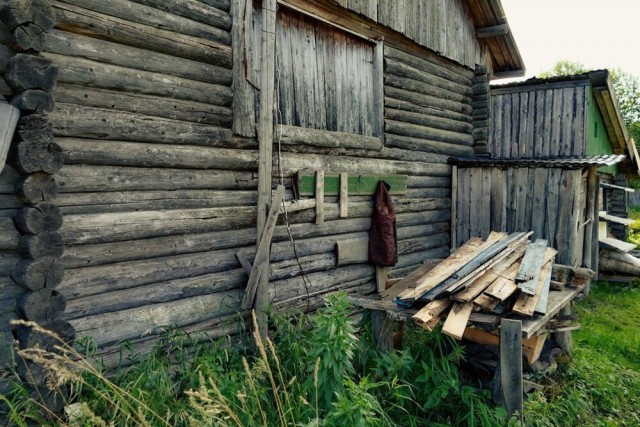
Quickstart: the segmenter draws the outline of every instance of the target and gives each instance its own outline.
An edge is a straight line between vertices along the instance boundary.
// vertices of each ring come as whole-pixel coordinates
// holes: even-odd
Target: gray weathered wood
[[[16,108],[6,103],[0,102],[0,172],[2,172],[13,137],[20,115],[20,111]]]
[[[31,259],[22,259],[16,265],[11,274],[16,283],[23,288],[33,291],[38,291],[45,288],[50,290],[56,288],[62,281],[64,277],[64,268],[57,258],[49,256],[33,260]]]
[[[371,150],[381,150],[383,146],[379,137],[364,136],[350,133],[311,129],[285,125],[277,126],[276,133],[279,143],[293,145],[304,144],[313,146],[343,148],[357,148]]]
[[[46,58],[40,55],[35,55],[19,53],[13,56],[9,63],[4,77],[10,88],[16,93],[31,89],[39,89],[48,92],[54,87],[58,73],[58,69]]]
[[[233,70],[233,129],[234,133],[242,136],[251,137],[255,136],[256,130],[255,97],[254,89],[249,80],[249,62],[252,57],[252,50],[258,47],[253,45],[250,36],[253,2],[248,0],[232,1],[232,8],[231,12],[233,20],[232,37],[233,59],[234,63]]]
[[[551,280],[552,275],[551,270],[547,276],[546,275],[544,286],[541,294],[537,304],[535,308],[534,312],[542,315],[546,314],[548,303],[548,298],[550,290]]]
[[[18,313],[23,319],[41,323],[49,322],[60,319],[66,307],[66,299],[61,293],[47,289],[43,289],[38,291],[23,293],[17,300],[17,305]]]
[[[547,240],[543,239],[538,239],[534,242],[529,244],[521,263],[521,264],[516,276],[516,281],[521,282],[527,282],[534,278],[537,274],[542,265],[543,258],[548,244]],[[536,289],[530,289],[525,285],[521,285],[522,291],[531,295]]]
[[[58,187],[56,182],[53,176],[42,172],[38,172],[24,177],[17,182],[16,187],[16,193],[20,198],[23,201],[28,204],[33,205],[43,202],[51,201],[57,195]]]
[[[17,252],[25,258],[36,259],[44,257],[52,257],[57,258],[61,257],[64,251],[64,246],[61,235],[55,232],[45,232],[35,235],[27,234],[22,236],[17,247]]]
[[[513,415],[517,410],[522,414],[523,402],[522,363],[522,322],[518,320],[505,319],[503,318],[501,322],[500,335],[500,378],[503,395],[503,399],[509,416]]]

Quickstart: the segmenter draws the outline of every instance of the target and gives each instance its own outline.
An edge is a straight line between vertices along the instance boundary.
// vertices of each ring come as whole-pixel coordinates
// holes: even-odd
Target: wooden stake
[[[340,218],[344,218],[348,217],[348,173],[341,173],[340,176]]]
[[[316,224],[324,224],[324,170],[321,169],[316,172],[316,190],[315,194],[316,200]]]
[[[275,73],[275,42],[276,20],[276,0],[264,0],[262,10],[263,27],[262,32],[262,59],[260,103],[260,118],[258,134],[259,144],[257,237],[260,247],[265,240],[263,234],[267,220],[266,209],[271,196],[272,172],[273,116]],[[261,336],[266,338],[267,322],[266,309],[268,305],[268,275],[258,274],[255,280],[260,279],[260,283],[256,295],[256,307],[257,321]],[[247,305],[253,305],[253,294],[248,301],[243,301],[243,307]],[[256,256],[252,272],[259,264]],[[281,200],[280,199],[276,205],[276,218]],[[267,247],[266,253],[267,263],[269,252]]]
[[[376,266],[376,276],[377,290],[379,293],[385,291],[386,289],[389,272],[389,267],[386,267]]]
[[[513,415],[516,411],[522,412],[523,406],[522,360],[522,322],[518,320],[502,319],[501,323],[500,340],[500,376],[504,402],[509,416]]]

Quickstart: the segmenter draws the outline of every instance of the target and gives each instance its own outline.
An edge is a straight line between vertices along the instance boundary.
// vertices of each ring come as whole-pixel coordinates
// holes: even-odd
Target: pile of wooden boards
[[[529,240],[532,233],[508,233],[492,232],[487,239],[473,238],[436,266],[429,265],[419,268],[382,293],[382,299],[391,299],[403,309],[419,309],[411,318],[423,328],[431,330],[444,318],[443,333],[462,340],[469,322],[492,325],[497,325],[501,317],[513,317],[527,320],[546,315],[550,291],[564,289],[564,282],[552,280],[556,250],[547,246],[547,241],[540,239],[533,242]]]

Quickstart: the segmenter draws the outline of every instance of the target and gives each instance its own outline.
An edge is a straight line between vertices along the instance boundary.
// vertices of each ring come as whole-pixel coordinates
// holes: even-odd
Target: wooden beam
[[[254,279],[250,277],[248,286],[257,286],[257,292],[251,289],[245,296],[242,306],[247,308],[253,306],[253,296],[256,296],[255,306],[260,335],[265,339],[267,332],[267,319],[266,310],[269,304],[268,287],[268,274],[263,274],[261,266],[269,263],[269,245],[272,237],[266,234],[267,216],[266,211],[271,195],[272,180],[273,116],[275,80],[275,42],[276,20],[276,0],[263,0],[262,5],[262,65],[261,70],[260,117],[258,134],[259,146],[258,173],[258,210],[257,221],[258,255],[263,245],[266,246],[261,255],[261,260],[256,257],[252,271]],[[274,215],[272,233],[284,192],[284,186],[273,199],[271,210]],[[259,279],[260,285],[256,285]],[[268,242],[265,237],[269,237]]]
[[[390,267],[376,266],[376,277],[377,291],[380,293],[386,290],[387,283]]]
[[[493,25],[495,26],[486,27],[476,30],[476,39],[482,39],[494,37],[501,35],[509,34],[510,29],[508,24]]]
[[[407,175],[353,175],[346,175],[348,193],[351,195],[373,195],[380,180],[384,181],[390,185],[390,194],[402,194],[406,192],[407,186]],[[316,175],[308,172],[300,172],[297,177],[298,185],[298,194],[301,196],[311,196],[315,195],[317,186]],[[341,180],[343,174],[339,173],[324,173],[324,195],[339,195],[341,186],[343,185]]]
[[[340,176],[340,196],[339,194],[340,200],[339,199],[340,206],[340,218],[344,218],[348,217],[348,173],[341,173]]]
[[[4,165],[7,157],[13,136],[15,130],[20,116],[20,111],[16,108],[4,102],[0,102],[0,173],[4,169]]]
[[[449,314],[442,328],[442,332],[458,340],[462,339],[466,327],[473,308],[473,302],[469,302],[467,303],[455,303],[451,309]]]
[[[324,170],[321,169],[316,172],[316,189],[315,193],[316,197],[316,225],[323,224],[324,222]]]
[[[518,320],[502,319],[500,331],[500,375],[503,394],[503,398],[507,411],[509,417],[518,411],[522,414],[523,404],[522,361],[522,322]]]

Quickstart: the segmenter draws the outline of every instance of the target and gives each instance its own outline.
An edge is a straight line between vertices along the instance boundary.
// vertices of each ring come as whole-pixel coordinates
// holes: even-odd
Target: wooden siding
[[[458,179],[456,202],[457,219],[456,242],[458,247],[471,237],[487,237],[490,231],[534,231],[534,238],[543,238],[548,240],[550,245],[559,251],[557,259],[559,263],[581,267],[592,256],[589,251],[583,254],[583,247],[586,233],[592,233],[592,227],[598,220],[587,222],[595,213],[586,213],[587,193],[587,176],[580,170],[563,170],[556,168],[489,168],[475,167],[465,168],[459,167],[457,171]],[[598,197],[594,188],[590,197]]]
[[[509,158],[555,156],[584,155],[587,121],[589,92],[587,81],[565,87],[554,85],[541,85],[526,87],[493,88],[491,99],[491,122],[489,140],[489,152],[495,157]]]
[[[351,34],[297,12],[282,8],[277,13],[277,84],[279,122],[283,124],[325,130],[346,132],[369,136],[374,134],[375,122],[380,120],[375,109],[375,87],[382,83],[374,81],[374,44]]]
[[[403,34],[410,39],[430,49],[473,69],[477,63],[484,64],[482,58],[482,51],[476,39],[474,26],[468,6],[461,0],[338,0],[339,4],[365,16],[374,21],[389,27]]]
[[[604,120],[594,96],[591,87],[588,87],[588,118],[585,130],[586,135],[586,145],[585,154],[589,155],[612,154],[614,153],[611,141]],[[600,172],[615,175],[619,172],[619,164],[612,166],[598,168]]]

